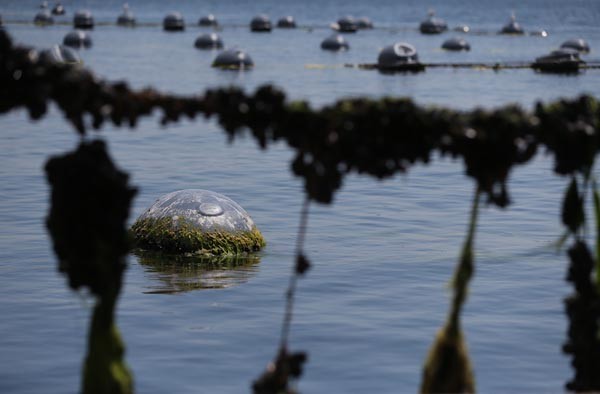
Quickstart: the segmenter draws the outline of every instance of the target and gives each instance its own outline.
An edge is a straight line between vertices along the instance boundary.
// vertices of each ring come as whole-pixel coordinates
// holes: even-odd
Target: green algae
[[[172,254],[193,254],[201,256],[210,256],[233,255],[255,252],[264,247],[266,243],[260,231],[255,227],[248,231],[240,231],[232,232],[219,230],[215,231],[202,231],[191,223],[180,219],[174,224],[172,218],[143,218],[136,221],[130,229],[135,248]]]

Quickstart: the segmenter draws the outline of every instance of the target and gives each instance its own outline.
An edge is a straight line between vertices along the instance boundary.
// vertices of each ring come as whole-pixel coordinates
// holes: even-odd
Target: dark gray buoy
[[[83,31],[79,30],[75,30],[66,34],[63,40],[63,45],[79,49],[80,48],[88,48],[92,46],[92,41],[90,35]]]
[[[419,63],[417,51],[412,45],[403,42],[399,42],[383,48],[379,54],[377,63],[380,70],[387,71],[419,71],[425,68],[421,63]]]
[[[367,29],[372,29],[373,27],[373,22],[367,17],[361,17],[356,20],[357,28],[362,30]]]
[[[128,27],[132,27],[136,25],[136,21],[135,17],[132,12],[131,12],[127,3],[126,2],[123,6],[123,10],[122,14],[118,16],[117,21],[117,25],[122,26]]]
[[[65,9],[63,5],[59,2],[58,1],[52,9],[52,14],[55,15],[64,15],[65,13]]]
[[[442,49],[456,51],[463,51],[461,50],[469,51],[470,49],[470,45],[464,38],[458,37],[454,37],[444,41],[441,47]]]
[[[336,25],[339,32],[346,33],[353,33],[357,31],[358,30],[358,26],[356,20],[351,16],[346,16],[339,19],[338,20]]]
[[[524,34],[524,30],[516,20],[516,16],[512,12],[510,21],[501,29],[500,33],[503,34],[511,34],[520,35]]]
[[[588,53],[590,52],[590,48],[588,43],[583,39],[579,38],[575,39],[571,39],[566,41],[561,44],[561,48],[570,48],[576,50],[581,53]]]
[[[272,28],[271,22],[268,16],[264,14],[261,14],[256,16],[252,19],[250,23],[250,27],[251,31],[256,32],[269,32],[273,29]]]
[[[548,36],[548,32],[545,30],[543,29],[539,29],[541,30],[535,30],[528,33],[532,36],[546,37]]]
[[[39,56],[40,61],[44,62],[64,64],[78,64],[82,63],[81,59],[77,53],[77,52],[72,49],[62,45],[55,45],[50,48],[40,51]]]
[[[34,19],[34,23],[37,25],[52,25],[54,22],[53,18],[50,13],[50,12],[46,7],[46,3],[44,2],[41,7],[41,11],[40,11],[35,15]]]
[[[201,17],[198,22],[199,26],[210,27],[214,27],[218,26],[218,22],[216,18],[213,14],[208,14],[208,15]]]
[[[218,49],[223,48],[223,42],[221,38],[218,34],[214,33],[207,33],[199,35],[195,42],[195,47],[199,49]]]
[[[179,12],[170,12],[163,20],[163,29],[166,31],[181,31],[185,30],[185,24],[184,20],[182,16]]]
[[[325,50],[336,51],[345,50],[349,50],[349,45],[342,35],[336,34],[332,34],[332,35],[323,40],[321,44],[321,48]]]
[[[226,196],[211,191],[196,189],[174,191],[161,197],[136,220],[131,229],[137,247],[149,250],[171,253],[193,253],[215,255],[221,255],[245,253],[257,251],[265,245],[264,239],[251,218],[245,210],[235,202]]]
[[[236,48],[232,49],[227,49],[219,53],[213,62],[211,67],[215,67],[225,69],[245,69],[252,68],[254,65],[253,61],[250,56],[241,50]]]
[[[277,27],[280,28],[296,28],[296,23],[293,17],[291,16],[286,16],[281,18],[280,18],[277,23]]]
[[[443,32],[448,29],[447,24],[443,19],[435,17],[435,13],[433,10],[429,10],[428,14],[428,18],[422,22],[421,21],[420,28],[420,32],[424,34],[438,34]]]
[[[80,10],[75,13],[73,21],[75,29],[92,29],[94,26],[94,20],[92,15],[89,10]]]
[[[543,72],[570,73],[578,72],[581,65],[585,63],[579,58],[579,51],[571,48],[562,48],[552,51],[550,54],[536,58],[534,63],[532,64],[532,68]]]

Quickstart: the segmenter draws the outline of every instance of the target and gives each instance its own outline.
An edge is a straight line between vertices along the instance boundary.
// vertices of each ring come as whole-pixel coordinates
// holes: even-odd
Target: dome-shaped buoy
[[[50,12],[46,7],[47,7],[47,3],[45,2],[40,6],[41,10],[35,15],[34,20],[34,24],[39,25],[52,25],[54,22],[53,18]]]
[[[333,51],[348,50],[349,49],[349,45],[342,35],[337,34],[333,34],[322,41],[321,45],[321,49]]]
[[[241,50],[236,48],[232,49],[227,49],[219,53],[213,62],[211,67],[215,67],[225,69],[236,69],[234,70],[252,68],[254,65],[253,61],[250,56]]]
[[[223,48],[223,42],[221,38],[218,34],[214,33],[207,33],[199,35],[195,42],[195,47],[199,49],[219,49]]]
[[[561,48],[568,48],[573,49],[581,53],[588,53],[590,52],[590,48],[588,43],[583,39],[579,38],[575,39],[571,39],[566,41],[561,44]]]
[[[446,50],[459,51],[466,50],[464,51],[469,51],[470,49],[470,45],[464,38],[458,37],[452,37],[454,38],[450,38],[443,42],[441,48]]]
[[[79,49],[80,48],[88,48],[92,46],[92,42],[91,38],[89,34],[83,31],[78,30],[67,33],[63,39],[63,45],[70,47]]]
[[[373,27],[373,22],[367,17],[361,17],[357,19],[356,20],[357,28],[362,30],[367,29],[372,29]]]
[[[136,25],[136,20],[127,3],[126,2],[123,6],[123,10],[121,14],[118,16],[117,21],[117,25],[122,26],[128,27],[132,27]]]
[[[92,29],[94,26],[94,20],[92,14],[89,10],[80,10],[75,13],[73,21],[75,29]]]
[[[213,14],[209,14],[201,17],[198,22],[199,26],[210,27],[214,27],[218,26],[218,22],[216,18]]]
[[[66,64],[78,64],[82,63],[81,59],[77,53],[77,52],[70,48],[62,45],[55,45],[50,48],[40,51],[39,56],[40,61],[45,62],[51,63]]]
[[[379,54],[377,64],[379,69],[383,71],[419,71],[425,68],[421,63],[419,63],[417,51],[412,45],[406,43],[400,42],[383,48]]]
[[[448,29],[447,24],[443,19],[435,17],[435,13],[433,10],[429,10],[427,19],[420,23],[420,29],[421,33],[426,34],[438,34],[443,32]]]
[[[163,20],[163,29],[166,31],[181,31],[185,30],[185,23],[182,15],[178,12],[170,12]]]
[[[358,26],[356,20],[351,16],[347,16],[340,18],[335,25],[336,26],[338,31],[344,33],[353,33],[357,31],[358,30]]]
[[[256,16],[251,20],[250,25],[250,30],[254,32],[269,32],[273,29],[272,28],[271,22],[268,16],[264,14],[261,14]]]
[[[550,54],[536,58],[534,63],[532,64],[532,68],[544,72],[569,73],[578,72],[581,65],[585,63],[579,58],[579,51],[571,48],[562,48],[552,51]]]
[[[291,16],[286,16],[281,18],[280,18],[277,23],[277,27],[280,28],[296,28],[296,24],[295,19]]]
[[[173,192],[160,197],[155,203],[138,218],[131,228],[131,232],[138,248],[176,254],[185,253],[195,253],[201,255],[232,255],[252,252],[260,250],[265,244],[264,238],[246,211],[234,201],[223,195],[209,191],[197,189],[190,189]]]
[[[516,20],[516,16],[513,12],[511,15],[510,21],[504,26],[503,27],[500,32],[502,34],[509,34],[520,35],[524,34],[524,30]]]
[[[57,2],[52,9],[52,11],[51,11],[53,15],[64,15],[66,11],[65,10],[64,6],[59,2]]]

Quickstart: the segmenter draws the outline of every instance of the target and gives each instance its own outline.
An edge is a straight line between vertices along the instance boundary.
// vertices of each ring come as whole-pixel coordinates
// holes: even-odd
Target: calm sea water
[[[528,61],[559,46],[562,40],[585,37],[593,49],[587,60],[597,59],[600,48],[600,4],[595,0],[467,1],[301,1],[131,1],[130,5],[138,20],[151,25],[128,30],[104,24],[91,32],[94,48],[80,52],[83,59],[102,78],[128,81],[135,87],[151,86],[182,94],[197,94],[213,86],[238,85],[249,91],[266,82],[283,87],[292,99],[306,99],[316,108],[344,96],[410,96],[423,105],[442,105],[458,109],[517,103],[529,109],[535,101],[600,93],[600,71],[589,71],[576,76],[541,75],[529,70],[488,71],[439,69],[415,75],[389,75],[341,67],[346,63],[374,63],[379,49],[398,40],[414,44],[424,62]],[[247,209],[269,242],[259,263],[231,271],[158,270],[131,256],[117,317],[139,393],[248,393],[250,384],[275,355],[302,197],[302,183],[289,172],[290,151],[282,144],[261,152],[250,138],[229,143],[214,121],[199,120],[161,128],[156,117],[144,120],[135,131],[106,128],[92,136],[107,139],[113,157],[140,190],[134,204],[131,222],[159,196],[178,189],[203,188],[226,194]],[[298,388],[305,393],[416,392],[424,359],[435,333],[445,320],[449,294],[447,286],[463,239],[473,187],[461,163],[439,158],[431,166],[417,166],[407,174],[383,181],[357,176],[349,177],[331,206],[312,206],[306,250],[315,266],[300,283],[291,339],[291,348],[309,351],[309,361]],[[477,269],[465,312],[464,325],[480,392],[559,392],[571,374],[568,360],[560,351],[566,328],[562,299],[571,291],[564,282],[566,258],[549,247],[562,233],[558,212],[566,180],[553,175],[551,160],[542,154],[533,162],[518,168],[511,177],[512,204],[507,210],[483,207],[476,241]],[[22,110],[0,116],[0,378],[1,393],[77,393],[92,299],[67,290],[65,279],[56,272],[56,262],[44,226],[49,194],[42,167],[49,156],[71,150],[79,140],[55,108],[41,122],[31,122]],[[224,26],[221,33],[226,45],[243,47],[254,58],[256,69],[246,72],[225,72],[209,68],[216,52],[194,50],[193,42],[202,29],[194,25],[200,16],[213,12]],[[61,41],[71,27],[63,23],[42,29],[29,24],[37,10],[37,1],[2,0],[0,10],[7,28],[18,42],[41,48]],[[423,37],[416,29],[430,6],[452,26],[463,23],[488,34],[466,35],[473,48],[470,53],[446,53],[437,48],[454,33]],[[330,32],[326,25],[347,14],[370,17],[378,28],[347,36],[352,49],[336,54],[320,51],[319,44]],[[246,27],[251,17],[265,11],[275,20],[290,13],[304,29],[252,35]],[[69,14],[60,20],[69,22],[75,9],[90,8],[99,22],[112,22],[120,12],[120,1],[63,1]],[[547,29],[549,37],[507,37],[494,34],[508,19],[512,9],[526,30]],[[162,17],[171,10],[181,11],[190,26],[184,33],[166,34],[159,27]]]

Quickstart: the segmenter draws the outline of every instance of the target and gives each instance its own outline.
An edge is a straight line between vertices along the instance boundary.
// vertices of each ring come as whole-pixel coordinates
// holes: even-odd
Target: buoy
[[[464,39],[460,37],[454,37],[444,41],[441,47],[442,49],[456,51],[463,51],[461,50],[469,51],[470,49],[470,44]]]
[[[467,33],[470,31],[470,27],[467,25],[464,24],[456,26],[453,30],[457,32]]]
[[[40,51],[39,56],[40,61],[45,62],[51,63],[68,64],[78,64],[82,63],[81,59],[77,53],[77,52],[70,48],[62,45],[55,45],[50,48]]]
[[[47,2],[43,2],[40,6],[41,10],[35,15],[34,20],[34,24],[39,25],[52,25],[54,22],[49,10],[47,8]]]
[[[162,196],[147,210],[138,218],[131,228],[131,232],[138,248],[176,254],[187,253],[192,253],[200,255],[231,255],[248,253],[260,250],[265,244],[264,238],[246,211],[234,201],[223,195],[211,191],[196,189],[188,189],[170,193]]]
[[[515,17],[514,11],[511,15],[510,21],[501,29],[500,33],[503,34],[509,34],[520,35],[524,34],[524,30],[516,20],[516,15]]]
[[[250,30],[254,32],[270,32],[272,28],[271,22],[268,16],[264,14],[261,14],[256,16],[251,20],[250,25]]]
[[[196,39],[195,43],[195,47],[199,49],[219,49],[223,47],[223,42],[221,38],[218,34],[214,33],[205,33],[207,34],[202,34]]]
[[[94,26],[94,20],[92,14],[89,10],[80,10],[75,13],[73,21],[75,29],[92,29]]]
[[[339,32],[346,33],[353,33],[357,31],[358,30],[358,26],[355,20],[352,16],[346,16],[339,19],[338,20],[336,25]]]
[[[163,20],[163,29],[166,31],[181,31],[185,30],[185,24],[184,20],[182,16],[179,12],[170,12]]]
[[[63,5],[59,2],[58,1],[52,9],[52,14],[55,15],[64,15],[65,13],[65,9]]]
[[[332,35],[323,40],[321,44],[321,48],[325,50],[336,51],[345,50],[349,50],[349,45],[342,35],[336,34],[332,34]]]
[[[383,48],[379,54],[377,64],[379,69],[383,71],[420,71],[424,69],[424,66],[419,61],[416,49],[408,43],[399,42]]]
[[[122,14],[118,16],[117,21],[117,25],[122,26],[128,27],[132,27],[136,25],[136,21],[135,17],[132,12],[131,12],[127,3],[123,4],[123,10]]]
[[[82,48],[90,48],[92,45],[92,41],[90,35],[85,32],[81,30],[74,30],[65,35],[63,39],[63,45],[75,48],[77,49]]]
[[[215,67],[225,69],[234,69],[236,70],[252,68],[254,65],[253,61],[250,56],[241,50],[236,48],[232,49],[227,49],[220,52],[212,63],[212,67]]]
[[[443,19],[435,17],[435,13],[434,10],[428,10],[428,18],[420,23],[420,29],[421,33],[426,34],[438,34],[443,32],[448,29],[447,24]]]
[[[367,29],[372,29],[373,27],[373,22],[367,17],[361,17],[356,20],[357,28],[362,30]]]
[[[570,48],[576,50],[581,53],[588,53],[590,52],[590,48],[588,43],[583,39],[579,38],[575,39],[571,39],[566,41],[561,44],[561,48]]]
[[[198,23],[200,26],[209,27],[214,27],[218,26],[218,22],[216,18],[213,14],[209,14],[205,16],[204,16],[199,19]]]
[[[291,16],[286,16],[281,18],[280,18],[277,23],[277,27],[280,28],[296,28],[296,23],[293,17]]]
[[[539,71],[545,72],[568,73],[577,72],[581,65],[585,63],[579,58],[579,51],[571,48],[562,48],[552,51],[550,54],[536,58],[534,63],[532,65],[533,68]]]

